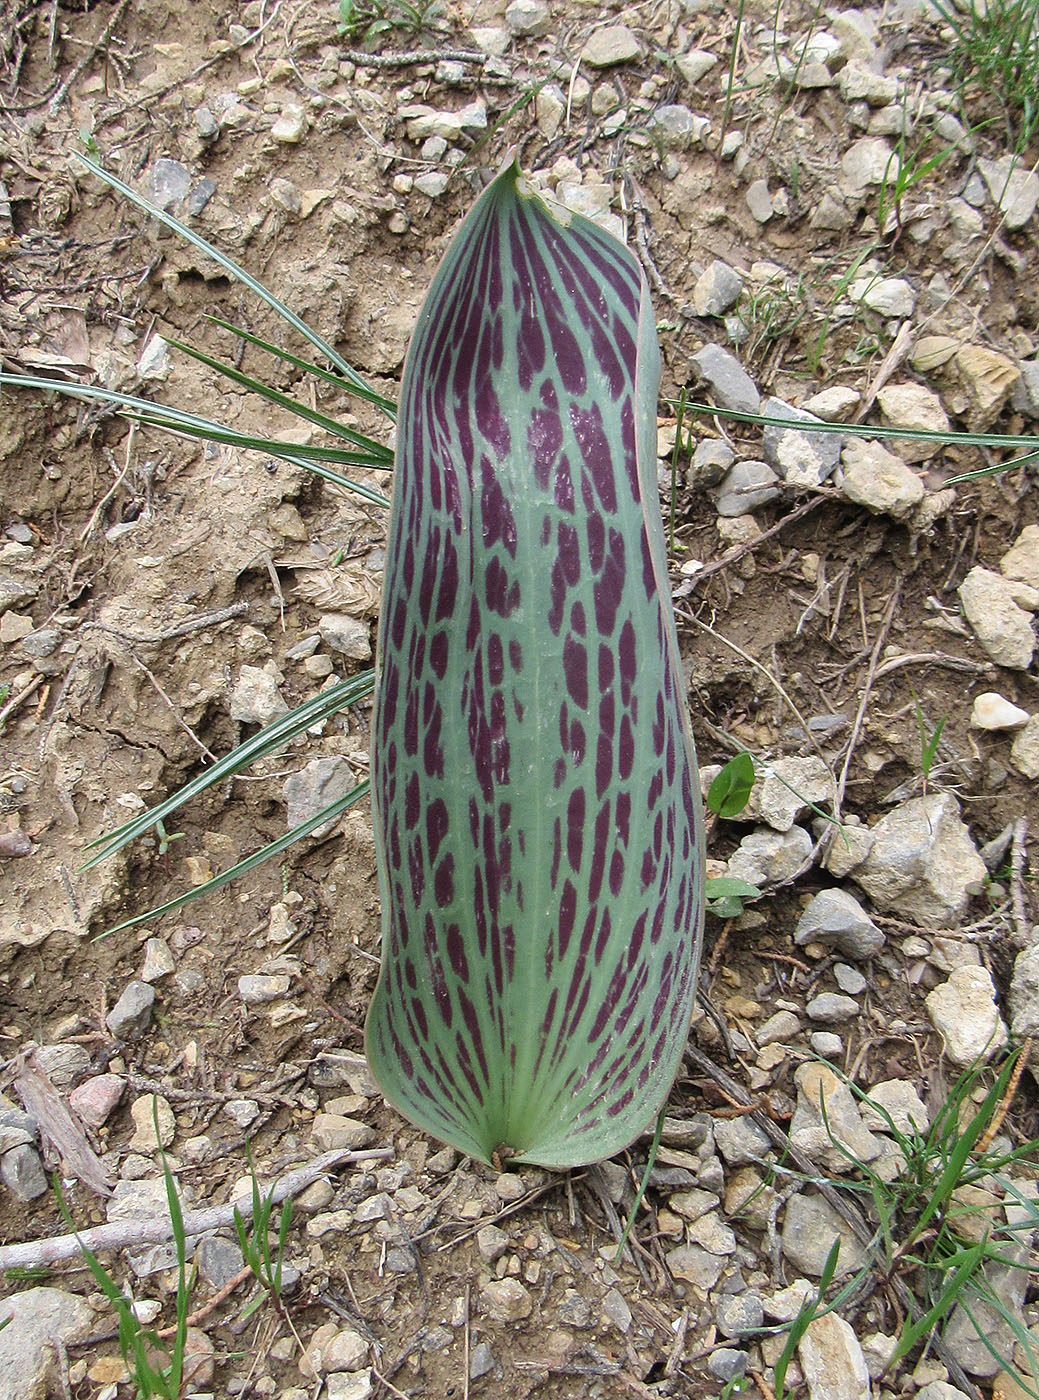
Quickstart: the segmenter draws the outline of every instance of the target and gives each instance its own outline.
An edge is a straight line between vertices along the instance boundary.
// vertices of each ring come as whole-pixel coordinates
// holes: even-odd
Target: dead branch
[[[94,1252],[163,1243],[172,1238],[174,1230],[167,1215],[131,1221],[121,1221],[66,1235],[0,1247],[0,1272],[16,1268],[35,1268],[79,1257],[84,1246]],[[307,1165],[289,1173],[273,1184],[269,1193],[275,1205],[295,1195],[338,1166],[368,1161],[387,1160],[395,1155],[392,1148],[358,1151],[334,1151],[323,1154]],[[253,1210],[251,1195],[228,1204],[185,1213],[183,1219],[185,1235],[192,1236],[233,1225],[236,1207],[243,1219],[250,1219]]]

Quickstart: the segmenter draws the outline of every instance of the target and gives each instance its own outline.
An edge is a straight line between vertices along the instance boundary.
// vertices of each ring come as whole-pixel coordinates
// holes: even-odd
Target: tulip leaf
[[[571,1166],[613,1155],[652,1123],[672,1084],[685,1045],[694,994],[703,916],[703,827],[700,793],[672,609],[656,476],[656,409],[661,363],[646,282],[635,257],[596,224],[544,203],[512,163],[489,185],[458,232],[434,279],[409,349],[402,386],[373,721],[372,787],[383,916],[382,968],[366,1027],[368,1061],[387,1098],[417,1125],[482,1161]]]
[[[727,762],[711,783],[707,796],[707,806],[712,813],[725,819],[733,818],[746,808],[755,782],[755,770],[752,756],[745,751],[739,753]]]

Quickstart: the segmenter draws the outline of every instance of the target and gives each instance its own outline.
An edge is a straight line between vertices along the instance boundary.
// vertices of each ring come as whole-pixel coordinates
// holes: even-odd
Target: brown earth
[[[28,525],[30,546],[6,536],[0,556],[37,590],[15,610],[61,635],[52,655],[29,662],[14,640],[0,648],[0,680],[20,702],[4,714],[0,825],[30,837],[31,855],[3,861],[0,888],[1,1053],[10,1061],[34,1042],[83,1046],[91,1071],[125,1074],[131,1092],[94,1142],[118,1157],[133,1132],[126,1103],[158,1084],[175,1109],[180,1180],[199,1203],[222,1200],[245,1170],[244,1133],[223,1110],[229,1099],[254,1098],[261,1109],[248,1134],[263,1175],[304,1158],[315,1111],[341,1096],[395,1160],[335,1177],[335,1208],[349,1209],[407,1179],[424,1199],[381,1232],[364,1223],[316,1237],[299,1209],[288,1252],[303,1274],[288,1309],[303,1341],[328,1319],[363,1324],[388,1395],[468,1396],[465,1356],[487,1340],[500,1370],[472,1383],[473,1394],[583,1396],[719,1393],[702,1364],[715,1339],[695,1291],[668,1275],[652,1194],[634,1253],[614,1273],[610,1257],[646,1153],[625,1154],[621,1193],[595,1168],[564,1177],[526,1170],[517,1210],[495,1188],[495,1173],[461,1164],[389,1112],[343,1049],[358,1054],[379,943],[374,854],[367,812],[158,925],[96,938],[284,833],[283,778],[316,754],[342,754],[362,776],[368,759],[363,708],[178,812],[167,852],[149,838],[86,874],[79,870],[89,843],[174,789],[250,731],[230,718],[229,697],[241,665],[276,664],[289,706],[310,697],[321,684],[285,654],[328,611],[349,611],[375,626],[371,556],[384,542],[384,516],[282,462],[135,430],[105,410],[11,392],[0,401],[0,527]],[[136,393],[138,356],[155,329],[228,359],[240,345],[203,317],[217,315],[300,350],[266,306],[69,161],[84,132],[106,164],[141,189],[156,158],[176,158],[217,187],[194,227],[251,271],[390,395],[434,263],[486,171],[515,140],[535,170],[566,154],[622,186],[636,245],[653,255],[668,395],[692,383],[690,355],[716,333],[689,306],[696,275],[715,256],[741,269],[766,256],[805,278],[806,320],[787,334],[754,336],[743,357],[762,390],[805,396],[806,345],[824,332],[817,382],[869,386],[889,344],[885,324],[868,313],[831,321],[827,276],[845,270],[869,236],[862,223],[827,239],[806,218],[847,137],[836,93],[742,93],[731,116],[761,174],[788,184],[796,157],[801,204],[763,230],[751,217],[731,165],[694,150],[671,181],[635,118],[610,142],[582,119],[547,142],[532,125],[529,88],[580,47],[599,14],[572,4],[556,39],[518,42],[508,53],[511,80],[482,84],[472,64],[455,90],[437,81],[435,61],[341,73],[333,5],[247,7],[248,18],[211,3],[15,3],[0,25],[0,169],[12,217],[0,230],[0,347],[9,369],[65,371]],[[803,733],[761,668],[779,679],[803,715],[838,717],[819,742],[839,772],[863,693],[869,697],[848,775],[844,810],[868,823],[922,785],[916,705],[946,728],[931,782],[955,790],[979,846],[1033,808],[1032,786],[1008,768],[1006,740],[968,727],[973,694],[988,688],[1035,709],[1035,673],[997,671],[959,620],[956,588],[975,562],[991,567],[1037,511],[1033,480],[1024,471],[958,487],[948,510],[918,535],[824,490],[806,514],[790,498],[757,514],[776,534],[727,563],[707,494],[683,486],[678,495],[675,563],[699,559],[708,569],[678,589],[680,609],[721,633],[759,665],[682,621],[700,761],[725,761],[735,740],[771,757],[804,751]],[[828,960],[809,967],[791,940],[801,898],[822,884],[811,872],[730,928],[709,920],[704,989],[724,1015],[830,987]],[[899,977],[878,967],[846,1044],[846,1066],[865,1082],[906,1075],[942,1092],[938,1041],[903,961]],[[937,317],[941,329],[1001,344],[1037,329],[1035,237],[1007,234]],[[456,108],[479,91],[500,123],[435,201],[393,186],[424,164],[395,114],[409,100]],[[278,1394],[301,1382],[284,1327],[269,1307],[243,1325],[231,1301],[204,1323],[220,1355],[216,1394]],[[627,19],[650,38],[644,59],[611,71],[622,95],[680,101],[665,51],[679,35],[728,59],[731,17],[675,11]],[[243,430],[272,432],[294,425],[176,352],[167,379],[144,392]],[[177,974],[158,983],[158,1014],[145,1040],[116,1044],[104,1020],[157,933],[173,951]],[[904,237],[884,251],[891,271],[930,285],[928,310],[937,315],[941,233],[927,243]],[[22,1205],[3,1198],[3,1240],[43,1237],[63,1229],[50,1195]],[[496,1272],[525,1283],[534,1312],[512,1325],[486,1316],[479,1291]],[[292,975],[291,995],[272,1009],[242,1004],[236,979],[275,960]],[[414,45],[472,49],[465,26],[502,22],[489,3],[421,34]],[[693,1073],[679,1078],[668,1111],[686,1122],[725,1105]],[[212,144],[200,140],[194,112],[227,91],[246,109]],[[306,109],[312,129],[296,146],[271,140],[270,123],[292,101]],[[977,450],[946,449],[929,466],[928,488],[983,462]],[[321,386],[312,403],[380,432],[378,416]],[[301,377],[247,348],[240,368],[297,392]],[[313,195],[315,210],[301,219],[269,196],[278,177]],[[492,1221],[510,1234],[502,1264],[481,1260],[474,1233]],[[103,1203],[81,1184],[67,1193],[77,1224],[100,1221]],[[1003,992],[1014,952],[1003,935],[983,948]],[[616,1286],[635,1317],[625,1332],[605,1320],[602,1298]],[[898,57],[922,74],[934,55],[922,31]],[[1034,1128],[1035,1092],[1026,1084],[1015,1112],[1018,1135]],[[925,190],[939,202],[966,166],[952,161]],[[793,1105],[790,1060],[772,1078],[780,1109]],[[724,822],[712,832],[711,855],[724,859],[738,839]],[[199,1165],[182,1155],[183,1142],[207,1133],[213,1150]],[[271,18],[260,41],[239,48],[229,21],[253,28]],[[879,1294],[862,1315],[866,1331],[892,1320]],[[753,1233],[743,1240],[745,1273],[763,1267]],[[724,83],[701,106],[721,128]],[[401,1274],[386,1269],[386,1245],[409,1256]],[[588,1303],[590,1326],[578,1325],[570,1290]],[[76,1373],[73,1395],[95,1396],[100,1386]],[[83,1270],[61,1275],[62,1286],[89,1291]],[[167,1274],[139,1284],[165,1298]],[[717,1035],[705,1021],[697,1034],[714,1054]],[[378,52],[412,46],[393,31]]]

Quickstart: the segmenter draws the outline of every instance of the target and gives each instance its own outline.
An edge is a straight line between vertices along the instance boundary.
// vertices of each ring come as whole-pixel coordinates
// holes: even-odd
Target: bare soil
[[[625,1155],[626,1193],[615,1204],[598,1168],[564,1177],[524,1170],[518,1207],[496,1191],[495,1173],[457,1161],[389,1112],[354,1061],[375,974],[379,932],[373,841],[366,811],[161,924],[98,939],[105,929],[168,899],[285,832],[284,778],[313,756],[341,754],[364,776],[368,741],[365,711],[343,713],[316,735],[183,809],[166,852],[149,839],[86,874],[80,870],[88,844],[183,783],[251,730],[230,719],[229,698],[242,665],[276,664],[289,706],[322,684],[286,654],[327,611],[347,611],[374,626],[384,516],[282,462],[137,431],[109,412],[29,393],[0,400],[0,558],[37,590],[13,611],[61,634],[52,655],[29,661],[13,640],[0,647],[0,681],[19,702],[3,721],[0,828],[28,836],[32,853],[0,866],[0,1054],[9,1062],[35,1042],[83,1047],[93,1074],[113,1070],[128,1079],[127,1097],[93,1141],[118,1164],[133,1133],[128,1104],[158,1085],[177,1114],[172,1156],[189,1197],[215,1203],[245,1171],[245,1135],[225,1105],[249,1097],[260,1109],[247,1134],[263,1176],[309,1156],[313,1114],[339,1098],[395,1159],[336,1177],[333,1210],[412,1184],[424,1198],[392,1221],[312,1234],[300,1208],[288,1251],[303,1277],[288,1306],[303,1342],[330,1318],[364,1326],[387,1395],[468,1397],[466,1358],[486,1340],[497,1368],[471,1388],[495,1396],[717,1395],[704,1360],[717,1339],[701,1298],[667,1272],[652,1192],[635,1253],[614,1271],[615,1230],[646,1154]],[[690,354],[720,331],[692,314],[692,284],[715,256],[739,268],[768,257],[820,289],[830,266],[848,267],[869,229],[820,236],[807,215],[850,138],[836,92],[742,94],[731,116],[762,176],[788,182],[796,158],[801,202],[763,229],[751,216],[733,167],[706,150],[683,153],[675,180],[633,120],[608,142],[589,113],[547,141],[534,126],[530,87],[577,54],[600,13],[564,5],[551,38],[512,45],[508,81],[484,82],[471,63],[455,88],[437,80],[437,61],[341,71],[334,5],[248,7],[248,19],[209,1],[14,3],[0,23],[0,172],[11,210],[0,230],[0,349],[7,368],[89,376],[136,393],[138,357],[155,330],[227,359],[241,347],[205,317],[219,316],[300,350],[266,306],[69,162],[85,135],[104,162],[142,190],[156,158],[176,158],[216,187],[193,226],[264,282],[389,394],[439,252],[487,171],[517,139],[535,170],[565,155],[613,182],[638,247],[653,258],[668,396],[691,384]],[[955,588],[976,562],[992,567],[1024,526],[1039,520],[1033,479],[1020,472],[958,487],[943,514],[918,535],[824,490],[806,513],[792,496],[756,514],[770,538],[727,560],[710,497],[681,483],[676,516],[678,606],[741,650],[681,620],[700,762],[725,761],[734,740],[770,757],[807,751],[803,729],[763,672],[778,678],[803,716],[830,717],[817,742],[839,772],[864,692],[869,698],[849,769],[844,810],[869,823],[922,786],[917,708],[946,728],[931,782],[954,789],[979,846],[1034,809],[1033,787],[1009,768],[1007,740],[969,728],[973,695],[991,688],[1033,711],[1035,674],[995,669],[960,620]],[[829,960],[808,964],[791,939],[803,898],[829,879],[813,871],[730,927],[709,920],[703,990],[734,1026],[833,986]],[[940,1098],[946,1073],[921,997],[938,975],[897,954],[911,927],[888,920],[893,958],[872,970],[860,1020],[846,1028],[846,1067],[861,1083],[906,1076]],[[816,290],[801,329],[750,342],[748,367],[764,391],[805,395],[807,331],[826,331],[816,380],[868,388],[890,342],[879,318],[828,322],[827,294]],[[942,310],[938,327],[1002,346],[1039,332],[1035,233],[1005,234]],[[694,102],[663,59],[677,34],[728,59],[731,17],[673,7],[623,17],[648,37],[644,59],[605,74],[623,97],[689,101],[722,128],[723,82]],[[232,1300],[203,1323],[219,1355],[214,1394],[273,1394],[302,1383],[284,1327],[269,1308],[242,1325]],[[499,124],[435,200],[393,185],[426,167],[396,113],[408,101],[455,108],[480,93]],[[176,352],[167,377],[144,392],[247,431],[299,428]],[[173,952],[177,972],[158,983],[158,1015],[143,1041],[116,1043],[104,1019],[158,934]],[[474,48],[466,28],[503,22],[487,2],[411,39],[392,31],[377,51]],[[935,272],[954,283],[937,235],[887,248],[888,264],[941,299]],[[5,1194],[0,1231],[6,1243],[63,1230],[50,1194],[21,1205]],[[482,1283],[501,1274],[521,1279],[533,1300],[530,1318],[503,1324],[480,1309]],[[243,1005],[236,980],[278,961],[292,988],[275,1007]],[[676,1083],[669,1114],[687,1122],[727,1106],[692,1072]],[[271,121],[291,102],[304,108],[312,128],[298,145],[271,140]],[[976,451],[946,449],[929,464],[928,489],[984,461]],[[194,114],[226,93],[243,109],[207,144]],[[299,377],[247,348],[240,367],[291,393]],[[1005,924],[982,950],[1005,993],[1014,950]],[[318,388],[313,405],[378,429],[378,417]],[[491,1221],[510,1234],[498,1264],[481,1259],[474,1234]],[[77,1224],[103,1219],[103,1201],[80,1184],[67,1193]],[[302,218],[270,196],[273,180],[290,180],[316,207]],[[741,1234],[743,1278],[771,1273],[758,1235]],[[898,58],[922,75],[935,53],[925,25]],[[793,1107],[792,1058],[772,1074],[773,1112]],[[1014,1134],[1034,1130],[1035,1087],[1025,1082],[1014,1110]],[[602,1312],[608,1290],[618,1288],[635,1319],[624,1332]],[[967,169],[951,161],[926,188],[940,202]],[[710,853],[723,860],[741,829],[718,823]],[[893,1323],[878,1294],[859,1331]],[[168,1297],[168,1274],[140,1279],[140,1295]],[[261,40],[240,47],[237,26],[267,21]],[[71,1394],[95,1397],[102,1386],[77,1372]],[[195,1162],[182,1144],[205,1133],[212,1148]],[[718,1033],[703,1019],[694,1034],[718,1056]],[[983,918],[1000,890],[980,891],[970,918]],[[60,1274],[63,1287],[91,1290],[81,1269]],[[364,667],[333,656],[337,677]],[[392,1273],[387,1248],[411,1260]]]

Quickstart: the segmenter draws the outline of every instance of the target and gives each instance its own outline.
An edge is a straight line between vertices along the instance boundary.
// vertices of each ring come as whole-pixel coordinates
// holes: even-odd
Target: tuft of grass
[[[188,1269],[185,1227],[175,1181],[164,1152],[159,1152],[166,1188],[167,1202],[177,1259],[176,1322],[169,1348],[154,1329],[141,1323],[134,1310],[133,1300],[124,1294],[106,1267],[86,1245],[79,1243],[83,1257],[98,1286],[117,1316],[119,1347],[138,1400],[181,1400],[190,1378],[186,1348],[191,1299],[195,1282],[195,1269]],[[282,1295],[283,1260],[292,1214],[291,1200],[286,1199],[282,1206],[276,1242],[272,1250],[270,1238],[274,1194],[262,1195],[250,1148],[247,1143],[247,1155],[252,1184],[252,1223],[251,1230],[236,1207],[235,1224],[244,1261],[261,1287],[240,1317],[244,1321],[268,1300],[303,1348],[284,1305]],[[71,1231],[76,1232],[56,1175],[53,1186],[64,1218]],[[153,1111],[158,1135],[157,1108]]]
[[[968,0],[964,5],[948,0],[932,0],[935,9],[953,34],[947,56],[966,101],[979,100],[985,107],[994,100],[1001,109],[1008,139],[1016,153],[1021,153],[1039,129],[1039,0]]]
[[[167,1200],[177,1257],[176,1323],[171,1348],[167,1348],[153,1329],[142,1324],[134,1311],[132,1300],[121,1291],[113,1277],[93,1252],[81,1243],[83,1257],[98,1286],[116,1314],[120,1351],[139,1400],[180,1400],[183,1385],[189,1312],[195,1272],[188,1273],[186,1260],[186,1240],[182,1213],[174,1179],[164,1153],[160,1153],[167,1194]],[[54,1188],[62,1214],[71,1231],[75,1229],[56,1175]]]
[[[886,1181],[830,1134],[832,1145],[855,1167],[857,1181],[842,1177],[829,1183],[837,1190],[854,1191],[863,1199],[875,1230],[869,1262],[828,1303],[826,1275],[795,1321],[786,1327],[787,1343],[774,1375],[777,1400],[785,1396],[785,1370],[801,1337],[813,1319],[838,1308],[845,1299],[867,1284],[893,1296],[895,1315],[901,1315],[898,1288],[908,1282],[915,1305],[903,1321],[883,1375],[892,1375],[901,1362],[956,1317],[966,1319],[1000,1367],[1013,1369],[1013,1343],[1027,1359],[1022,1387],[1039,1400],[1039,1347],[1013,1303],[1002,1297],[1008,1269],[1039,1273],[1027,1249],[1039,1222],[1039,1202],[1020,1188],[1021,1180],[1034,1180],[1039,1139],[1012,1146],[997,1135],[1023,1069],[1021,1047],[1008,1056],[987,1089],[984,1083],[990,1072],[984,1064],[972,1065],[953,1085],[930,1127],[898,1128],[889,1113],[852,1082],[845,1080],[856,1097],[884,1120],[883,1131],[892,1138],[902,1162],[894,1178]],[[980,1187],[994,1200],[991,1210],[974,1206],[966,1188]],[[1000,1334],[1013,1339],[1003,1355],[997,1345]]]
[[[943,716],[930,730],[919,699],[915,691],[911,691],[920,741],[920,771],[925,794],[939,744],[948,716]]]
[[[338,30],[341,36],[352,42],[360,41],[366,49],[374,50],[381,40],[396,34],[408,41],[413,41],[437,27],[444,11],[438,0],[384,0],[338,0]]]

